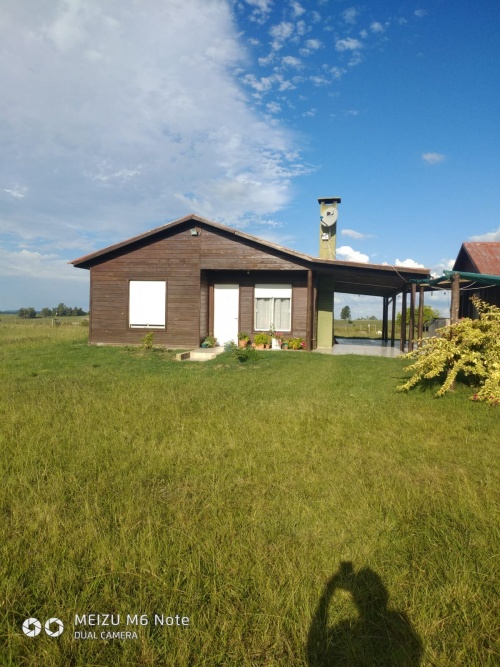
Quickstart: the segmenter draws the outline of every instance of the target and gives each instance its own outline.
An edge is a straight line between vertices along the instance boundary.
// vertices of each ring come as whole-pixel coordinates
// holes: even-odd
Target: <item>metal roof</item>
[[[500,242],[465,242],[462,245],[453,268],[455,270],[467,270],[467,264],[472,263],[476,273],[485,274],[492,276],[500,276]]]

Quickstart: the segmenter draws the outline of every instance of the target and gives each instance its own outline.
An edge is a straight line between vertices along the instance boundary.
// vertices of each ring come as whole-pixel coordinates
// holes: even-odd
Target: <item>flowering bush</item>
[[[470,400],[484,401],[494,405],[500,405],[500,308],[488,304],[475,297],[471,298],[479,315],[479,319],[462,318],[459,322],[437,330],[438,336],[422,340],[422,347],[408,354],[404,355],[403,359],[412,359],[416,360],[406,370],[414,372],[412,377],[397,389],[407,391],[423,380],[434,378],[446,373],[446,378],[435,396],[442,396],[453,387],[459,373],[470,376],[479,388]]]

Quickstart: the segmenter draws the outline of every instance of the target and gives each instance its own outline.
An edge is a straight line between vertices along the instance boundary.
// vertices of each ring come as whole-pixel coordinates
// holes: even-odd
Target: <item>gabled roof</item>
[[[390,296],[400,291],[412,279],[429,277],[429,270],[424,268],[409,268],[389,265],[371,264],[322,259],[292,250],[266,240],[250,235],[238,230],[203,218],[195,214],[191,214],[173,222],[161,226],[108,247],[68,262],[78,268],[88,268],[121,250],[127,251],[127,247],[148,239],[154,242],[154,237],[192,223],[214,229],[233,236],[244,241],[250,242],[264,251],[272,251],[307,269],[313,269],[317,272],[335,277],[338,292],[343,292],[379,296]]]
[[[500,276],[500,242],[466,242],[462,244],[456,260],[453,269],[458,271],[471,264],[473,269],[478,273],[496,276]]]
[[[163,225],[100,250],[68,262],[76,266],[90,262],[105,255],[151,237],[162,234],[165,231],[173,230],[177,227],[187,222],[191,222],[203,224],[232,234],[236,236],[285,253],[297,258],[308,261],[313,259],[311,256],[292,250],[254,236],[245,233],[238,230],[209,220],[195,214],[191,214],[167,224]]]

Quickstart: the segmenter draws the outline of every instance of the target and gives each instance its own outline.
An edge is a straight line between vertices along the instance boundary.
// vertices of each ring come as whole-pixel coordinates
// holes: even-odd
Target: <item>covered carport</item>
[[[314,301],[317,313],[315,348],[331,348],[333,344],[333,310],[335,293],[341,293],[382,297],[382,340],[395,347],[396,319],[396,298],[402,294],[402,321],[405,322],[409,295],[410,301],[410,319],[415,318],[416,304],[416,283],[429,278],[431,272],[425,268],[412,268],[388,265],[359,263],[317,259],[313,263],[312,270],[314,277]],[[406,329],[402,326],[399,344],[400,350],[404,350],[406,343]],[[418,308],[422,318],[424,300],[422,288],[419,292],[419,301]],[[413,348],[413,336],[414,326],[409,326],[408,349]]]

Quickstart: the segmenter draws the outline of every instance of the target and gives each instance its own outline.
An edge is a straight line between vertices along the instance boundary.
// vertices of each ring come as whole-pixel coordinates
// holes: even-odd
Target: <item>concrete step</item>
[[[178,361],[206,361],[211,360],[215,358],[224,351],[224,347],[217,347],[213,348],[197,348],[186,352],[180,353],[175,356]]]

